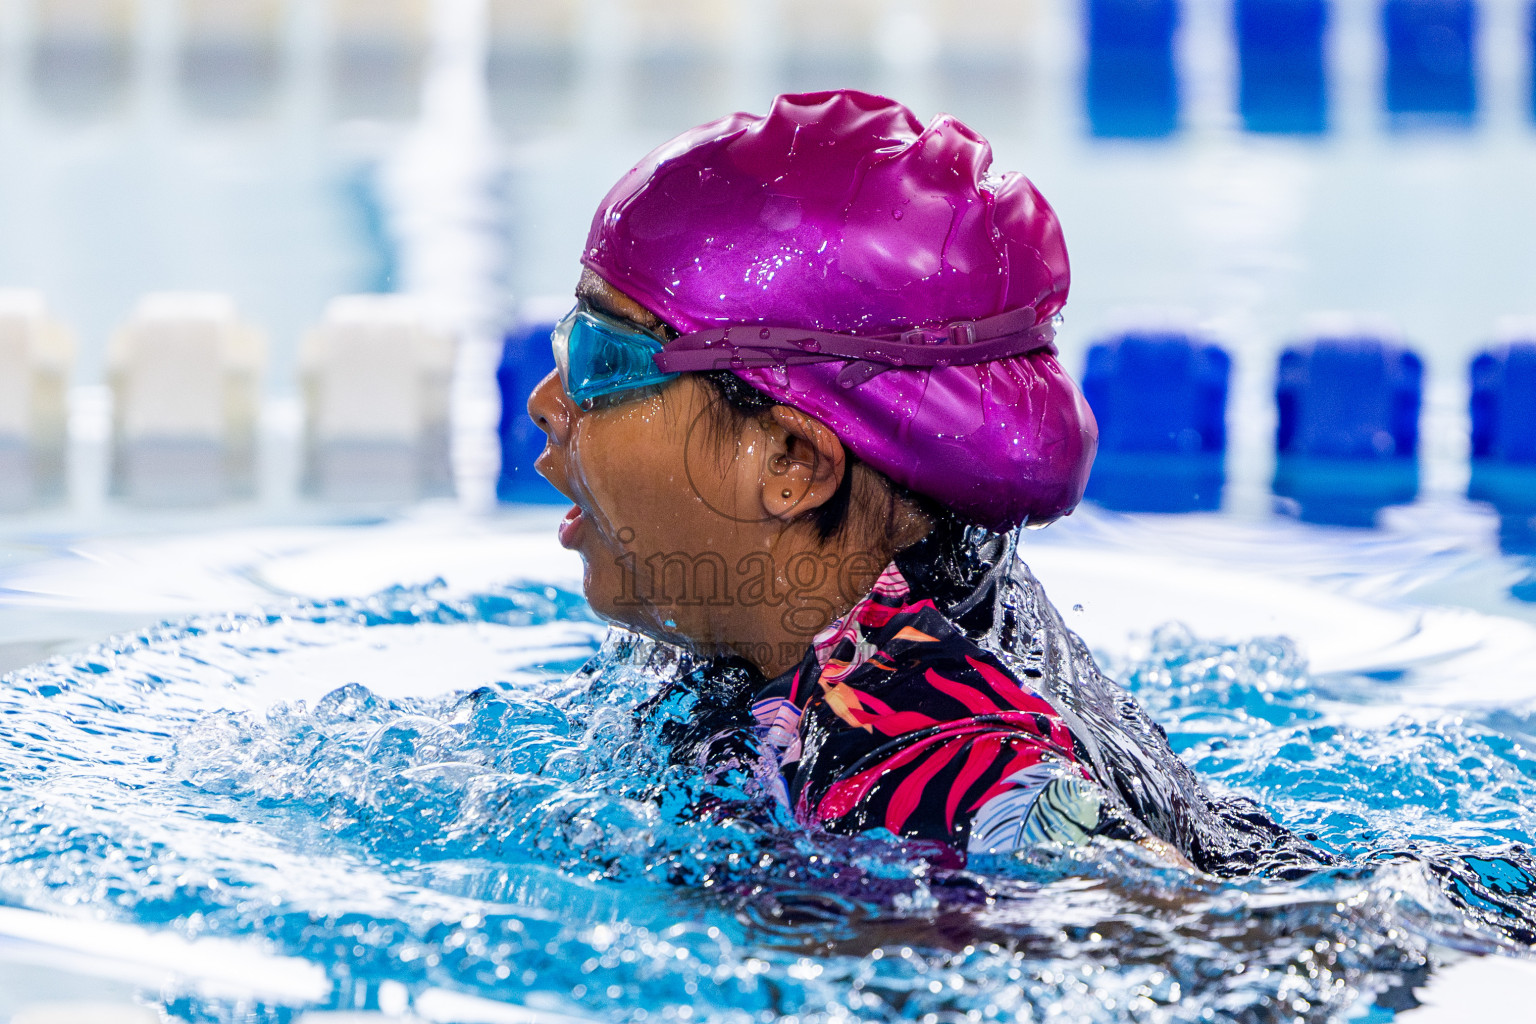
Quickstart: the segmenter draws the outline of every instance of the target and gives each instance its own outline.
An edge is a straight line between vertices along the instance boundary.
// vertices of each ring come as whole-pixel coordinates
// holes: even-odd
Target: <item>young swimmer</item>
[[[689,131],[645,157],[606,197],[591,223],[575,307],[553,334],[558,368],[529,398],[529,413],[549,437],[536,468],[575,503],[560,527],[560,542],[583,555],[585,596],[605,619],[693,652],[700,665],[671,686],[697,699],[690,722],[669,732],[675,757],[709,766],[735,756],[759,763],[799,822],[845,833],[885,828],[951,863],[1044,841],[1079,844],[1098,836],[1136,842],[1171,863],[1218,871],[1286,873],[1321,863],[1320,855],[1240,801],[1214,801],[1127,694],[1100,676],[1014,552],[1019,530],[1068,514],[1081,498],[1096,446],[1096,424],[1079,391],[1055,359],[1053,320],[1066,301],[1070,270],[1054,211],[1022,174],[990,175],[987,141],[948,115],[924,128],[906,107],[875,95],[841,91],[779,97],[766,117],[736,114]]]

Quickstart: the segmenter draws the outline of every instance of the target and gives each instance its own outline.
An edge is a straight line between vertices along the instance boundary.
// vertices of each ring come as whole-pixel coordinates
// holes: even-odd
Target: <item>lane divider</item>
[[[111,401],[110,492],[121,501],[148,506],[210,505],[253,495],[267,342],[225,295],[162,292],[145,296],[113,337],[107,354]],[[451,384],[459,346],[412,299],[400,295],[356,295],[334,299],[300,348],[299,382],[303,411],[301,492],[323,502],[397,503],[453,493]],[[1323,524],[1370,526],[1382,507],[1414,501],[1419,491],[1418,437],[1424,382],[1423,360],[1386,330],[1342,322],[1282,351],[1276,369],[1276,468],[1271,487],[1280,510]],[[1080,381],[1100,425],[1100,448],[1087,498],[1107,508],[1132,512],[1218,511],[1226,478],[1226,413],[1233,361],[1221,346],[1192,332],[1158,328],[1123,332],[1091,346]],[[63,499],[69,444],[67,393],[74,343],[37,292],[0,289],[0,512],[33,508]],[[1536,324],[1527,323],[1471,361],[1471,478],[1467,497],[1493,504],[1504,519],[1502,542],[1507,551],[1536,553],[1536,379]],[[501,399],[497,498],[504,503],[556,503],[564,500],[532,469],[545,437],[526,415],[528,393],[554,368],[548,336],[565,300],[533,301],[504,340],[496,377]]]

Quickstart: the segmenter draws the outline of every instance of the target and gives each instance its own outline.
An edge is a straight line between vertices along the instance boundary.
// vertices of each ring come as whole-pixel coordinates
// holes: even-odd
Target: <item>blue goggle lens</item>
[[[590,409],[600,399],[625,391],[665,383],[679,375],[660,371],[652,357],[663,349],[662,342],[641,330],[609,319],[579,306],[555,327],[552,337],[555,359],[563,385],[571,398],[584,408]]]

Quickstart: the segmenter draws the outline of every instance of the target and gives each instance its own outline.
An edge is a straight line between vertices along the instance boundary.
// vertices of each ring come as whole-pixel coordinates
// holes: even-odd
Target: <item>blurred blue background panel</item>
[[[1471,364],[1471,392],[1472,454],[1474,460],[1536,466],[1536,340],[1517,342],[1478,354]]]
[[[1275,494],[1292,502],[1294,511],[1307,521],[1358,526],[1371,526],[1380,508],[1413,500],[1418,490],[1417,440],[1423,376],[1422,360],[1411,350],[1370,337],[1320,339],[1308,346],[1288,349],[1280,357],[1276,393],[1278,419]]]
[[[1536,340],[1516,342],[1480,353],[1470,365],[1472,445],[1472,470],[1468,490],[1470,499],[1490,502],[1500,514],[1500,547],[1511,553],[1536,554]]]
[[[1528,46],[1527,51],[1530,94],[1530,116],[1536,121],[1536,2],[1532,2],[1528,8],[1527,35]]]
[[[130,104],[138,56],[131,35],[106,12],[70,9],[70,4],[37,4],[32,14],[32,42],[29,65],[32,97],[42,111],[65,122],[104,119],[123,112]]]
[[[1173,43],[1178,23],[1177,0],[1087,0],[1086,28],[1088,52],[1085,80],[1086,107],[1092,133],[1101,137],[1153,138],[1169,135],[1178,127],[1179,91]]]
[[[533,463],[545,446],[545,435],[527,415],[527,400],[534,387],[555,368],[550,341],[554,323],[538,323],[520,326],[506,336],[497,375],[502,407],[499,428],[501,464],[496,490],[498,500],[504,502],[539,502],[562,503],[566,500],[534,470]]]
[[[1100,445],[1086,496],[1104,507],[1125,511],[1175,512],[1213,510],[1220,507],[1226,443],[1225,417],[1231,359],[1221,348],[1174,333],[1130,333],[1090,348],[1082,388],[1100,426]]]
[[[1475,46],[1477,14],[1473,0],[1386,0],[1383,11],[1386,52],[1385,104],[1390,115],[1410,123],[1420,119],[1451,122],[1470,122],[1477,107]]]
[[[1328,103],[1325,61],[1325,34],[1328,22],[1328,8],[1324,0],[1236,0],[1233,8],[1240,65],[1239,106],[1245,129],[1255,132],[1313,134],[1326,131],[1328,124]]]

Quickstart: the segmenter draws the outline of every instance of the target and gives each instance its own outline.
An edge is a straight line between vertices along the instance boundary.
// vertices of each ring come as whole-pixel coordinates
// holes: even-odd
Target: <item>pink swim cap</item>
[[[850,378],[838,360],[730,366],[748,384],[827,423],[855,455],[893,480],[948,507],[965,519],[996,530],[1047,522],[1071,511],[1081,499],[1097,443],[1096,423],[1081,394],[1056,359],[1046,324],[1066,301],[1070,274],[1060,227],[1052,208],[1022,174],[988,177],[990,144],[953,117],[941,115],[925,130],[906,106],[855,90],[779,96],[766,118],[737,113],[691,130],[649,154],[610,191],[594,217],[583,258],[584,264],[686,335],[719,327],[759,326],[874,337],[931,328],[927,339],[969,336],[948,326],[1016,312],[1007,322],[1047,332],[1031,351],[967,365],[897,366]]]

